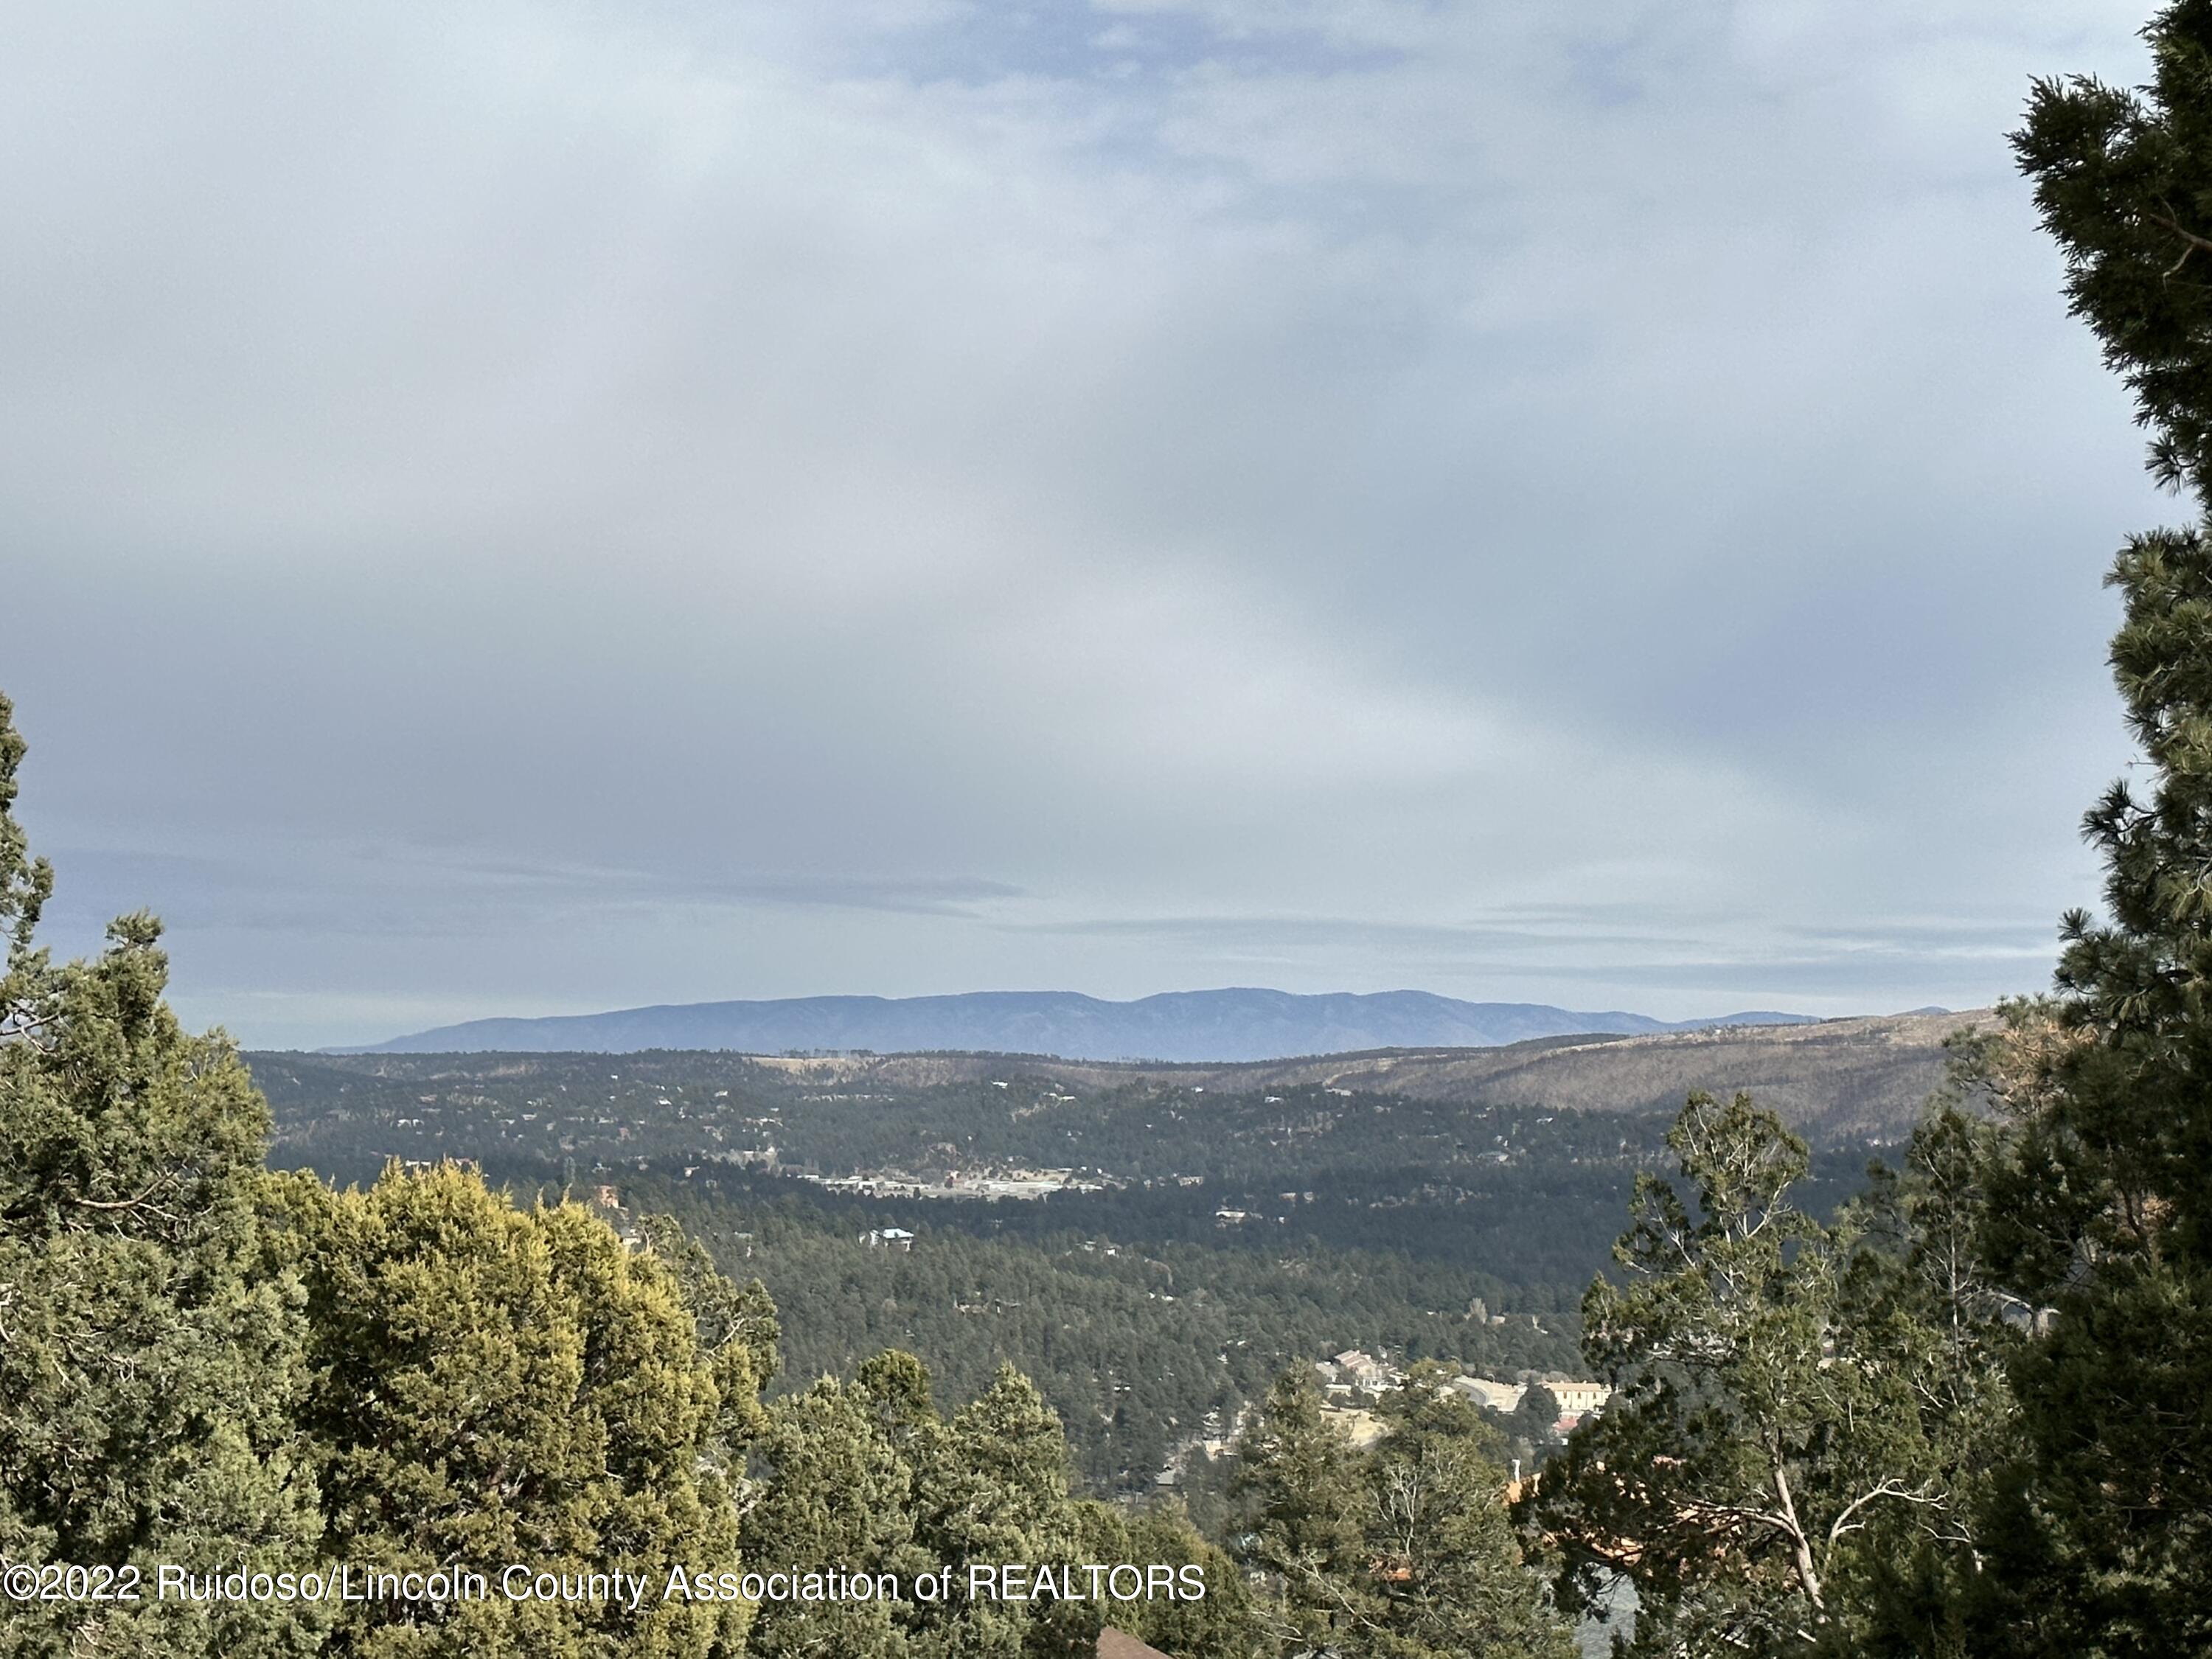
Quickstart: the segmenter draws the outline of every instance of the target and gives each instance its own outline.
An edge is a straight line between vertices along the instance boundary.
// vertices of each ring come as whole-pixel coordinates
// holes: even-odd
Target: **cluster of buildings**
[[[1375,1408],[1382,1395],[1407,1384],[1407,1371],[1364,1350],[1352,1347],[1314,1364],[1313,1370],[1324,1394],[1323,1417],[1357,1449],[1364,1449],[1382,1439],[1388,1425]],[[1532,1389],[1547,1389],[1559,1407],[1553,1430],[1562,1437],[1605,1406],[1612,1390],[1602,1382],[1526,1372],[1511,1382],[1466,1374],[1444,1380],[1439,1388],[1498,1414],[1510,1414],[1519,1409]],[[1253,1407],[1248,1402],[1225,1426],[1218,1413],[1209,1414],[1205,1432],[1180,1441],[1154,1480],[1157,1486],[1169,1489],[1183,1484],[1194,1459],[1213,1460],[1231,1453]]]
[[[1333,1402],[1349,1403],[1352,1395],[1374,1396],[1403,1385],[1405,1372],[1357,1348],[1343,1351],[1314,1365],[1325,1396]]]
[[[1559,1409],[1554,1430],[1562,1434],[1572,1431],[1585,1417],[1602,1410],[1612,1390],[1602,1382],[1525,1373],[1516,1380],[1508,1382],[1467,1374],[1449,1379],[1442,1386],[1479,1406],[1503,1415],[1519,1410],[1531,1389],[1540,1388],[1550,1393]],[[1358,1348],[1345,1350],[1313,1366],[1329,1409],[1364,1419],[1364,1405],[1406,1382],[1406,1371]]]
[[[1106,1183],[1097,1176],[1073,1170],[1012,1167],[1000,1170],[975,1171],[950,1169],[916,1173],[896,1169],[831,1177],[801,1170],[799,1177],[828,1189],[865,1196],[934,1199],[1036,1200],[1064,1191],[1089,1192],[1102,1190]]]
[[[1559,1414],[1554,1427],[1561,1434],[1572,1431],[1587,1416],[1599,1412],[1610,1398],[1611,1389],[1601,1382],[1547,1376],[1509,1382],[1464,1375],[1451,1380],[1446,1386],[1475,1403],[1504,1415],[1518,1410],[1532,1389],[1540,1388],[1548,1392],[1557,1404]]]
[[[1155,1486],[1170,1489],[1184,1484],[1193,1461],[1201,1459],[1210,1462],[1232,1454],[1237,1438],[1243,1432],[1253,1409],[1251,1402],[1245,1402],[1225,1422],[1218,1409],[1207,1413],[1201,1434],[1185,1437],[1172,1449],[1163,1469],[1154,1478]]]

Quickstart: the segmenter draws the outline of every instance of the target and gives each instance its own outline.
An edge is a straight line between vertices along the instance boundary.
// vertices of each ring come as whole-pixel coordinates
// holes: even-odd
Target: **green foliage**
[[[1663,1159],[1667,1111],[1565,1110],[1532,1104],[1461,1103],[1291,1085],[1273,1093],[1133,1083],[1103,1087],[1007,1069],[1005,1091],[984,1082],[824,1088],[764,1062],[728,1054],[651,1053],[640,1054],[253,1055],[251,1060],[279,1116],[274,1161],[367,1181],[392,1158],[423,1162],[464,1155],[515,1182],[562,1181],[568,1170],[682,1174],[732,1189],[801,1188],[825,1206],[860,1201],[790,1179],[740,1176],[729,1158],[774,1147],[786,1176],[926,1175],[1041,1167],[1089,1169],[1105,1183],[1098,1191],[1060,1190],[1042,1202],[882,1199],[857,1225],[929,1226],[1035,1240],[1065,1232],[1273,1254],[1291,1244],[1395,1255],[1488,1277],[1490,1304],[1544,1312],[1522,1287],[1568,1286],[1559,1310],[1570,1310],[1616,1231],[1620,1193],[1637,1171]],[[1815,1148],[1816,1210],[1855,1189],[1869,1143],[1849,1135]],[[1224,1228],[1216,1211],[1245,1211],[1245,1224]]]
[[[2212,861],[2212,550],[2198,534],[2142,537],[2118,563],[2127,617],[2113,648],[2121,685],[2156,781],[2147,800],[2117,785],[2087,821],[2107,865],[2107,924],[2069,916],[2056,1000],[2018,1006],[1990,1073],[2014,1119],[1986,1250],[1992,1273],[2036,1314],[2040,1336],[2021,1345],[2010,1367],[2026,1438],[1993,1522],[2008,1535],[1971,1607],[1996,1651],[2140,1655],[2212,1645],[2212,1439],[2203,1403],[2212,1391],[2212,1099],[2204,1081],[2212,1061],[2212,921],[2204,906],[2203,872]]]
[[[8,962],[14,994],[23,994],[13,982],[12,975],[33,972],[44,964],[35,955],[33,937],[44,905],[52,891],[53,874],[48,861],[30,856],[28,837],[13,810],[21,788],[18,775],[28,745],[13,723],[13,702],[0,693],[0,927],[4,927],[9,943]],[[5,1031],[19,1030],[21,1017],[11,1004],[5,1014]]]
[[[1991,1056],[1990,1078],[2014,1117],[1984,1252],[1990,1269],[2034,1314],[2039,1335],[2020,1344],[2009,1372],[2021,1404],[2022,1444],[1989,1498],[1990,1567],[1966,1601],[1984,1652],[2131,1656],[2212,1650],[2212,545],[2200,527],[2137,535],[2118,557],[2111,578],[2124,603],[2111,660],[2149,777],[2146,790],[2116,784],[2084,822],[2106,868],[2105,921],[2069,915],[2055,1000],[2014,1008],[2008,1039]],[[2190,493],[2201,516],[2212,495],[2212,3],[2187,0],[2160,10],[2148,28],[2154,76],[2138,92],[2079,78],[2039,84],[2016,144],[2046,227],[2065,252],[2069,297],[2135,394],[2158,477]]]
[[[832,1567],[872,1577],[889,1571],[906,1583],[935,1565],[915,1542],[915,1465],[896,1443],[866,1389],[825,1377],[774,1407],[759,1450],[767,1474],[748,1519],[747,1558],[759,1570],[805,1572]],[[752,1635],[751,1650],[767,1659],[789,1655],[835,1654],[868,1659],[906,1652],[906,1636],[891,1599],[874,1598],[804,1605],[775,1601],[764,1604]]]
[[[743,1627],[734,1607],[659,1599],[671,1566],[735,1561],[735,1509],[726,1477],[708,1455],[720,1437],[724,1404],[673,1270],[654,1255],[631,1254],[605,1224],[576,1205],[521,1211],[469,1172],[449,1164],[418,1176],[392,1170],[368,1190],[336,1193],[303,1176],[288,1182],[291,1248],[307,1291],[311,1381],[300,1415],[320,1461],[328,1552],[361,1569],[424,1572],[445,1563],[644,1576],[656,1591],[638,1607],[488,1599],[437,1607],[377,1601],[346,1609],[329,1650],[365,1656],[590,1654],[680,1655],[733,1650]]]
[[[2212,485],[2212,291],[2203,270],[2212,255],[2212,9],[2202,0],[2182,0],[2161,10],[2145,31],[2154,59],[2154,80],[2140,92],[2079,76],[2037,82],[2015,146],[2023,170],[2033,181],[2041,220],[2064,252],[2071,309],[2097,331],[2108,363],[2135,392],[2141,422],[2152,430],[2151,467],[2160,480],[2207,498]]]
[[[1347,1597],[1366,1595],[1370,1565],[1358,1514],[1359,1491],[1358,1460],[1345,1436],[1322,1416],[1322,1397],[1310,1371],[1292,1369],[1279,1377],[1254,1413],[1237,1444],[1242,1467],[1231,1492],[1245,1504],[1246,1518],[1237,1552],[1245,1565],[1271,1578],[1279,1596],[1279,1613],[1273,1621],[1277,1639],[1291,1651],[1326,1648]]]
[[[1550,1611],[1534,1574],[1524,1565],[1504,1501],[1503,1473],[1490,1454],[1494,1440],[1474,1407],[1455,1395],[1438,1392],[1437,1375],[1418,1370],[1404,1388],[1385,1400],[1386,1431],[1369,1459],[1365,1506],[1374,1559],[1382,1565],[1378,1628],[1368,1641],[1352,1644],[1394,1659],[1480,1652],[1504,1659],[1551,1659],[1567,1651],[1565,1626]]]
[[[669,1215],[652,1214],[640,1218],[641,1237],[671,1273],[693,1318],[698,1342],[708,1360],[723,1413],[715,1453],[726,1463],[765,1425],[758,1396],[779,1370],[778,1342],[782,1330],[774,1303],[757,1277],[741,1286],[718,1272],[708,1250]]]
[[[1502,1425],[1516,1444],[1527,1444],[1533,1452],[1548,1443],[1561,1413],[1557,1397],[1549,1389],[1540,1383],[1530,1384],[1514,1410],[1507,1415]]]
[[[1174,1458],[1195,1513],[1218,1525],[1222,1483],[1189,1443],[1212,1437],[1287,1364],[1354,1345],[1407,1361],[1433,1357],[1496,1377],[1579,1370],[1577,1301],[1617,1231],[1620,1194],[1638,1170],[1664,1158],[1668,1114],[1556,1111],[1285,1085],[1279,1095],[1040,1076],[1009,1062],[1000,1080],[915,1085],[873,1067],[855,1081],[722,1054],[257,1056],[283,1125],[277,1156],[373,1169],[386,1157],[477,1156],[501,1178],[557,1188],[581,1179],[617,1188],[632,1212],[670,1211],[734,1274],[759,1277],[774,1297],[793,1376],[844,1375],[884,1348],[919,1354],[956,1399],[981,1393],[1002,1362],[1031,1377],[1063,1421],[1080,1476],[1091,1491],[1143,1492]],[[1127,1183],[1031,1201],[932,1199],[835,1191],[791,1172],[935,1169],[1049,1163],[1102,1164]],[[1838,1143],[1820,1150],[1801,1201],[1823,1211],[1855,1183],[1866,1149]],[[1504,1455],[1534,1465],[1555,1443],[1549,1419],[1518,1422]],[[917,1235],[911,1249],[868,1248],[866,1235],[891,1225]],[[725,1161],[775,1146],[781,1174]]]
[[[1201,1569],[1206,1593],[1202,1599],[1158,1599],[1109,1608],[1106,1621],[1164,1652],[1189,1659],[1257,1659],[1264,1643],[1257,1605],[1233,1559],[1204,1536],[1180,1504],[1170,1499],[1133,1512],[1090,1501],[1079,1504],[1079,1519],[1085,1540],[1085,1559],[1100,1562],[1189,1564]]]
[[[764,1656],[839,1655],[872,1659],[1088,1656],[1106,1621],[1188,1659],[1235,1659],[1252,1646],[1248,1601],[1229,1562],[1173,1510],[1128,1514],[1070,1495],[1064,1436],[1034,1387],[1009,1368],[947,1420],[934,1410],[928,1373],[913,1356],[890,1351],[870,1359],[849,1382],[826,1376],[773,1404],[758,1449],[757,1487],[747,1524],[746,1558],[757,1569],[892,1575],[899,1596],[764,1603],[752,1632],[752,1650]],[[1082,1566],[1087,1563],[1193,1565],[1205,1569],[1201,1600],[998,1599],[968,1595],[969,1565]],[[917,1577],[951,1568],[951,1591],[933,1600],[912,1593]]]
[[[927,1443],[933,1454],[918,1467],[919,1538],[932,1558],[952,1564],[1067,1562],[1085,1559],[1078,1509],[1069,1493],[1066,1449],[1059,1422],[1030,1381],[1009,1366],[1002,1368],[990,1387],[954,1414],[946,1434]],[[1096,1641],[1103,1611],[1095,1603],[1047,1602],[1016,1604],[985,1600],[941,1606],[942,1620],[932,1620],[925,1651],[959,1654],[1006,1652],[1079,1654]]]
[[[622,1188],[626,1202],[668,1210],[732,1273],[758,1273],[775,1301],[789,1373],[798,1379],[853,1370],[887,1346],[920,1354],[954,1399],[981,1394],[1007,1362],[1033,1380],[1060,1417],[1080,1474],[1092,1490],[1146,1491],[1177,1448],[1194,1437],[1222,1435],[1238,1407],[1288,1364],[1356,1345],[1417,1358],[1461,1360],[1495,1376],[1577,1366],[1574,1315],[1544,1312],[1540,1330],[1525,1313],[1494,1327],[1469,1317],[1470,1300],[1505,1296],[1486,1275],[1425,1264],[1400,1255],[1285,1245],[1272,1255],[1244,1244],[1163,1245],[1079,1234],[984,1237],[915,1215],[911,1250],[863,1243],[882,1218],[872,1209],[790,1198],[791,1183],[765,1183],[787,1196],[768,1202],[702,1172],[686,1182],[635,1178]]]
[[[1424,1368],[1387,1401],[1385,1431],[1371,1449],[1357,1451],[1323,1413],[1322,1398],[1309,1371],[1285,1372],[1255,1413],[1239,1443],[1243,1467],[1237,1488],[1245,1507],[1237,1553],[1273,1589],[1260,1616],[1277,1653],[1338,1653],[1348,1659],[1436,1659],[1474,1652],[1503,1659],[1557,1659],[1571,1651],[1565,1626],[1550,1611],[1539,1579],[1523,1561],[1505,1505],[1505,1476],[1489,1455],[1495,1439],[1474,1407],[1439,1389],[1441,1373]]]
[[[293,1566],[312,1554],[318,1524],[313,1487],[290,1419],[302,1332],[295,1285],[265,1265],[257,1203],[267,1111],[226,1038],[186,1036],[161,1000],[167,973],[156,923],[141,914],[115,922],[97,959],[55,966],[31,937],[52,880],[11,812],[24,746],[0,697],[0,918],[10,937],[0,993],[0,1559],[139,1566],[149,1588],[162,1561],[196,1570]],[[184,1614],[147,1600],[135,1606],[11,1605],[0,1622],[0,1653],[31,1655],[94,1650],[270,1656],[312,1650],[317,1642],[316,1615],[222,1607]]]
[[[1994,1369],[1995,1304],[1975,1268],[1971,1248],[1983,1211],[1984,1131],[1948,1103],[1922,1124],[1899,1175],[1881,1176],[1871,1196],[1831,1228],[1795,1209],[1789,1194],[1806,1167],[1802,1143],[1741,1094],[1727,1105],[1693,1095],[1671,1136],[1696,1205],[1656,1176],[1640,1180],[1617,1255],[1624,1282],[1596,1281],[1585,1301],[1585,1351],[1615,1395],[1543,1473],[1528,1513],[1562,1548],[1561,1593],[1571,1605],[1591,1605],[1619,1575],[1632,1579],[1639,1600],[1635,1653],[1869,1651],[1934,1652],[1924,1626],[1885,1610],[1908,1596],[1933,1595],[1972,1560],[1967,1520],[1975,1474],[2009,1416]]]

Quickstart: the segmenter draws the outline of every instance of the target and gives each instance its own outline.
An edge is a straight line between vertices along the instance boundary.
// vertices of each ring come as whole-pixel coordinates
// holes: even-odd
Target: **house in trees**
[[[1527,1391],[1526,1384],[1500,1382],[1484,1377],[1464,1376],[1452,1379],[1448,1386],[1475,1404],[1503,1414],[1509,1414],[1517,1409]]]
[[[1544,1385],[1557,1401],[1563,1417],[1571,1416],[1577,1419],[1602,1408],[1610,1397],[1611,1389],[1603,1383],[1589,1381],[1548,1381]]]

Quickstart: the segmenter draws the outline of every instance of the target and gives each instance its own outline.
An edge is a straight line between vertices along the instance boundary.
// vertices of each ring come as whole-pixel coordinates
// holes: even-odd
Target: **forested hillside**
[[[611,1214],[677,1213],[730,1273],[760,1277],[782,1312],[789,1386],[849,1368],[884,1346],[916,1352],[957,1391],[975,1391],[1005,1362],[1032,1376],[1064,1421],[1081,1473],[1101,1491],[1146,1488],[1193,1438],[1216,1438],[1284,1368],[1352,1347],[1499,1376],[1579,1374],[1577,1304],[1603,1269],[1636,1176],[1670,1161],[1664,1136],[1674,1115],[1464,1105],[1307,1083],[1272,1096],[1106,1073],[1104,1088],[1004,1063],[967,1080],[893,1084],[879,1070],[825,1089],[819,1073],[716,1054],[618,1056],[251,1057],[278,1111],[274,1159],[349,1179],[369,1180],[388,1162],[466,1157],[500,1181],[610,1202]],[[1825,1208],[1860,1186],[1869,1144],[1827,1144],[1804,1199]]]
[[[1478,1270],[1379,1252],[1147,1242],[1077,1232],[983,1236],[917,1216],[912,1239],[869,1243],[871,1231],[891,1224],[860,1202],[830,1207],[787,1195],[739,1198],[697,1183],[640,1178],[620,1192],[627,1208],[672,1212],[729,1273],[760,1278],[780,1309],[788,1382],[795,1387],[821,1374],[846,1374],[871,1353],[891,1346],[921,1355],[957,1398],[981,1389],[1001,1364],[1012,1364],[1032,1379],[1063,1419],[1079,1469],[1102,1490],[1147,1488],[1181,1443],[1194,1437],[1224,1437],[1237,1410],[1285,1369],[1347,1348],[1463,1364],[1488,1375],[1577,1370],[1579,1285],[1510,1286]]]
[[[1224,1210],[1241,1213],[1240,1230],[1349,1248],[1387,1249],[1484,1268],[1509,1281],[1583,1283],[1601,1261],[1629,1182],[1661,1157],[1671,1112],[1559,1110],[1545,1103],[1459,1103],[1310,1082],[1268,1093],[1106,1074],[1103,1087],[1057,1077],[1016,1061],[992,1062],[987,1076],[915,1085],[872,1075],[836,1082],[735,1055],[670,1053],[621,1056],[249,1056],[277,1113],[277,1160],[361,1179],[386,1162],[466,1156],[518,1174],[581,1180],[602,1170],[775,1170],[811,1178],[855,1178],[889,1203],[921,1185],[949,1194],[948,1177],[980,1194],[987,1177],[1036,1175],[1028,1189],[1050,1192],[1048,1220],[1018,1205],[991,1207],[993,1231],[1079,1228],[1162,1241],[1218,1236]],[[1851,1133],[1820,1140],[1820,1173],[1832,1196],[1848,1191],[1887,1135]]]

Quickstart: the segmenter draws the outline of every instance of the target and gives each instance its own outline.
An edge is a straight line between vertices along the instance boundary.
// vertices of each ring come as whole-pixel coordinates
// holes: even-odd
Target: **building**
[[[1510,1413],[1517,1409],[1527,1391],[1525,1385],[1474,1376],[1461,1376],[1451,1380],[1449,1387],[1478,1405],[1501,1413]]]
[[[1563,1416],[1580,1417],[1601,1409],[1609,1399],[1612,1389],[1603,1383],[1584,1381],[1559,1381],[1543,1383],[1557,1401]]]
[[[1332,1361],[1339,1380],[1367,1392],[1376,1393],[1389,1386],[1395,1375],[1392,1369],[1364,1351],[1355,1349],[1344,1351],[1334,1355]]]

